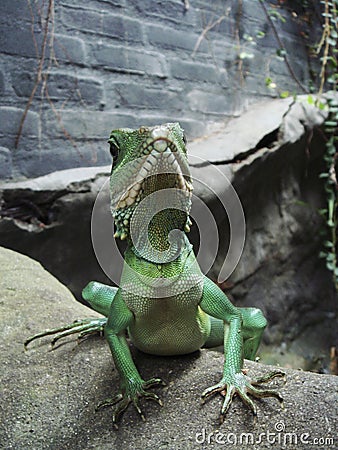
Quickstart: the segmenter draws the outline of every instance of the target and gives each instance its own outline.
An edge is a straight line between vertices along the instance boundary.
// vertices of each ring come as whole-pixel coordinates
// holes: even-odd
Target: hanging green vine
[[[324,124],[326,139],[326,149],[324,157],[325,165],[325,170],[319,175],[323,180],[327,203],[326,208],[320,211],[326,222],[325,238],[320,256],[325,259],[327,269],[332,272],[334,285],[338,292],[337,240],[337,161],[337,152],[336,148],[338,140],[338,102],[337,95],[336,95],[329,96],[327,103],[328,114]],[[317,54],[322,54],[321,59],[320,85],[317,102],[320,103],[320,99],[325,85],[329,85],[330,91],[337,94],[338,76],[337,71],[338,63],[337,58],[338,24],[338,0],[325,0],[320,2],[324,5],[324,10],[322,14],[324,20],[322,37],[317,50]]]
[[[324,156],[325,168],[320,176],[324,181],[324,186],[326,201],[326,208],[319,210],[325,221],[323,247],[320,257],[325,259],[327,269],[332,273],[334,286],[338,292],[338,252],[337,231],[338,227],[337,200],[337,174],[338,110],[338,98],[337,94],[338,75],[337,71],[338,67],[337,55],[338,51],[337,43],[338,39],[338,0],[320,0],[323,25],[323,32],[315,52],[320,59],[321,67],[319,75],[317,99],[312,95],[307,96],[309,103],[314,104],[319,108],[328,112],[324,124],[324,137],[326,141],[326,148]],[[273,19],[285,20],[278,10],[269,8],[266,0],[259,0],[261,5],[279,45],[279,56],[283,57],[290,74],[302,91],[307,92],[314,92],[314,86],[304,87],[297,78],[288,59],[283,43],[274,24]],[[303,12],[309,8],[308,1],[300,0],[292,2],[292,7],[298,6]],[[265,84],[269,87],[277,87],[272,79],[267,76]],[[325,100],[321,99],[324,89],[332,92],[326,94]],[[280,92],[281,97],[288,96],[290,92]]]

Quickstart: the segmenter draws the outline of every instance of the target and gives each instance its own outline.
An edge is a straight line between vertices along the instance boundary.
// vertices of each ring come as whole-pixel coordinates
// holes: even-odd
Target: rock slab
[[[143,423],[131,407],[124,415],[118,430],[113,429],[110,408],[95,412],[96,404],[117,392],[118,379],[108,347],[102,338],[96,337],[90,338],[78,345],[74,337],[51,352],[48,338],[34,342],[25,352],[23,343],[27,337],[46,328],[52,328],[76,319],[96,315],[75,301],[67,289],[36,262],[11,250],[0,248],[1,374],[2,397],[0,443],[2,449],[29,450],[52,449],[63,450],[154,449],[184,450],[189,449],[239,449],[285,448],[290,449],[334,449],[336,444],[338,389],[337,377],[287,369],[287,384],[277,386],[284,398],[284,409],[273,399],[258,400],[258,415],[255,420],[250,411],[236,398],[233,403],[224,423],[219,425],[217,419],[222,399],[214,398],[201,407],[199,399],[201,392],[208,386],[218,382],[221,375],[223,357],[219,352],[205,350],[183,357],[152,357],[133,350],[136,363],[146,379],[155,375],[164,378],[168,386],[157,390],[165,405],[161,408],[153,403],[142,404],[148,421]],[[247,361],[245,367],[250,375],[257,377],[270,371],[271,367]]]

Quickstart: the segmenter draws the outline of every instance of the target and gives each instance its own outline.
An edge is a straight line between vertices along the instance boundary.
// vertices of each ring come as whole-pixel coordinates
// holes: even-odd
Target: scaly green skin
[[[266,322],[262,312],[255,308],[236,308],[216,285],[201,273],[191,246],[185,234],[191,224],[189,217],[192,189],[183,132],[178,123],[148,128],[143,127],[137,130],[121,129],[112,132],[110,138],[111,152],[114,159],[111,180],[111,205],[116,227],[115,236],[128,241],[128,248],[125,254],[125,264],[119,289],[94,282],[89,283],[83,291],[83,297],[93,308],[108,319],[94,319],[76,323],[56,330],[50,330],[35,336],[26,342],[46,334],[59,333],[52,342],[74,332],[85,333],[103,329],[117,369],[120,375],[120,391],[114,398],[104,402],[99,406],[116,405],[113,414],[114,425],[131,402],[144,419],[139,403],[141,396],[161,403],[159,397],[146,389],[163,382],[159,379],[143,380],[132,359],[126,338],[126,333],[137,348],[148,353],[160,355],[176,355],[190,353],[204,346],[208,347],[224,344],[225,361],[222,378],[218,384],[205,390],[202,395],[203,400],[217,392],[225,396],[220,417],[222,422],[233,398],[237,393],[256,415],[256,407],[248,394],[257,397],[275,397],[282,402],[280,394],[272,390],[255,388],[258,383],[265,382],[277,376],[284,376],[283,372],[274,372],[259,380],[253,381],[242,372],[243,358],[254,359]],[[173,229],[182,231],[177,235],[168,237]]]

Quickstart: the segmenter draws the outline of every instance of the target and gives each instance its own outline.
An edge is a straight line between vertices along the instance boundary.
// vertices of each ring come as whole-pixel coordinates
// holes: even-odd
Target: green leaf
[[[335,254],[331,252],[329,252],[328,254],[327,252],[326,260],[329,262],[334,262],[335,260]]]
[[[248,41],[251,42],[253,41],[253,37],[245,33],[244,32],[243,38]]]
[[[277,19],[281,20],[281,22],[285,23],[286,21],[286,20],[278,11],[271,9],[269,9],[268,12],[270,16],[273,20]]]
[[[285,57],[287,53],[285,49],[286,48],[279,48],[281,49],[277,49],[276,52],[277,56],[284,59],[284,57]]]
[[[247,59],[252,59],[254,58],[254,54],[245,52],[244,51],[239,54],[239,58],[242,60]]]
[[[300,200],[296,199],[294,203],[299,206],[308,207],[309,207],[309,204],[307,202]]]
[[[268,77],[265,78],[265,83],[267,87],[273,82],[272,78]]]
[[[337,63],[336,59],[332,56],[328,56],[327,59],[327,61],[332,63],[335,67],[337,67]]]
[[[333,263],[329,262],[327,262],[326,265],[327,269],[331,271],[334,271],[335,269],[335,267]]]
[[[328,134],[332,134],[336,132],[336,127],[325,127],[325,132]]]
[[[330,77],[331,78],[334,80],[337,80],[338,78],[338,74],[336,73],[332,73]]]
[[[289,91],[283,91],[282,93],[281,91],[280,97],[282,98],[286,98],[290,96],[290,95]]]
[[[327,196],[334,196],[335,194],[335,193],[332,186],[331,186],[326,183],[324,188],[325,192],[329,195]]]

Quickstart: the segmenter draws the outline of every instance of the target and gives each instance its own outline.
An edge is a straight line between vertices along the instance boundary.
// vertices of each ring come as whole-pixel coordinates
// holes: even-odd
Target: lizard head
[[[185,137],[182,129],[178,123],[168,123],[163,125],[148,127],[141,127],[135,130],[123,128],[112,131],[109,140],[111,154],[113,159],[112,171],[110,180],[111,208],[115,223],[116,231],[115,236],[123,240],[130,237],[130,224],[133,214],[139,206],[144,205],[143,210],[152,209],[158,220],[157,226],[163,230],[170,221],[171,227],[189,231],[190,220],[189,215],[192,187],[187,155]],[[137,216],[142,221],[142,213]],[[148,198],[148,203],[142,201]],[[156,221],[152,226],[156,226]]]

